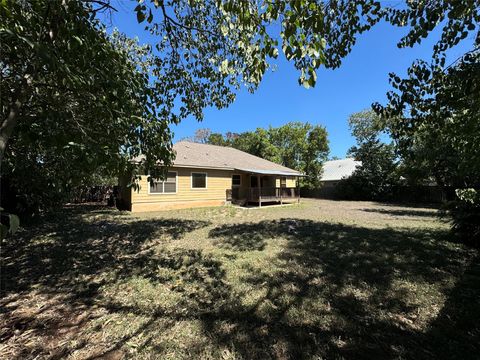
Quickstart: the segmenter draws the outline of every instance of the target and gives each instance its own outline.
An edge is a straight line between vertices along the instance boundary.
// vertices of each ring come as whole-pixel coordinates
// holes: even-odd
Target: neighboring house
[[[303,175],[297,171],[252,155],[230,147],[226,147],[182,141],[173,145],[176,156],[173,165],[169,168],[166,180],[150,182],[147,175],[142,175],[138,185],[140,189],[134,189],[126,186],[129,181],[129,177],[120,179],[119,201],[121,207],[135,212],[207,206],[216,206],[231,202],[242,204],[254,203],[260,206],[264,203],[271,202],[280,202],[299,201],[299,192],[297,186],[297,178]],[[142,157],[135,160],[140,162]]]
[[[347,158],[345,159],[326,161],[323,166],[323,171],[321,179],[322,187],[321,191],[323,196],[330,197],[334,195],[334,190],[339,181],[352,175],[356,168],[361,166],[361,161],[356,161],[352,158]]]
[[[339,181],[352,175],[356,168],[361,166],[361,161],[357,161],[352,158],[343,159],[327,161],[323,164],[323,171],[321,179],[322,184],[326,187],[333,186],[337,185]]]

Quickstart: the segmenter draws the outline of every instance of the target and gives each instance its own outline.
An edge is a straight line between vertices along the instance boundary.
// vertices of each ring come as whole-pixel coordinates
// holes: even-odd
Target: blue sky
[[[386,99],[386,92],[391,89],[388,80],[388,72],[394,72],[401,76],[405,74],[408,67],[416,58],[427,59],[431,56],[433,43],[438,39],[438,31],[434,32],[423,43],[412,48],[398,49],[396,43],[406,31],[381,22],[372,30],[360,36],[351,53],[345,58],[341,67],[335,70],[321,69],[318,73],[317,86],[312,89],[306,89],[297,84],[299,74],[292,64],[287,62],[280,53],[276,71],[271,71],[266,74],[258,90],[253,95],[243,89],[238,93],[236,101],[227,109],[218,110],[214,108],[206,109],[204,121],[200,123],[193,118],[186,119],[179,125],[174,127],[175,141],[194,134],[197,128],[209,128],[214,132],[241,132],[254,129],[258,127],[279,126],[291,121],[308,122],[325,126],[328,132],[330,143],[330,156],[344,157],[347,151],[354,143],[348,127],[348,115],[369,107],[375,100],[384,103]],[[135,14],[127,10],[131,3],[119,1],[118,11],[109,22],[130,37],[138,36],[141,42],[147,42],[152,40],[136,21]],[[450,51],[449,58],[455,59],[464,52],[466,46],[460,46]]]

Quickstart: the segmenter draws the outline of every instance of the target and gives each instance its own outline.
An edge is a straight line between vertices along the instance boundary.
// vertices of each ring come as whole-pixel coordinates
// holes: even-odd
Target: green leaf
[[[80,46],[83,45],[83,41],[78,36],[74,35],[73,38],[78,42]]]

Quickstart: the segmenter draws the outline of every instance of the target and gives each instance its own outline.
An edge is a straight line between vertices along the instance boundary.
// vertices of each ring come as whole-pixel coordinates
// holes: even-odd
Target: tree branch
[[[82,0],[85,1],[87,3],[95,4],[100,7],[93,9],[93,13],[96,14],[96,13],[101,11],[108,10],[117,12],[117,9],[111,5],[110,1],[108,0],[104,1],[100,0]]]
[[[208,34],[212,36],[216,35],[212,32],[208,30],[204,29],[203,30],[195,27],[192,27],[184,25],[178,22],[167,14],[166,9],[164,4],[162,3],[160,6],[164,17],[167,21],[173,24],[186,30],[192,31],[196,31],[200,33],[204,33]]]

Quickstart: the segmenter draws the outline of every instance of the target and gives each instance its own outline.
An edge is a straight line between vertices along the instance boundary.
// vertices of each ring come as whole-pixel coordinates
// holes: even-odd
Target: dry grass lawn
[[[0,302],[0,359],[41,359],[60,358],[83,359],[294,359],[451,358],[474,359],[480,355],[480,262],[477,252],[449,241],[448,225],[437,219],[435,209],[405,207],[365,202],[339,202],[303,199],[300,205],[246,210],[229,207],[183,210],[135,215],[98,207],[72,207],[42,220],[39,225],[27,227],[2,244],[2,296]]]

